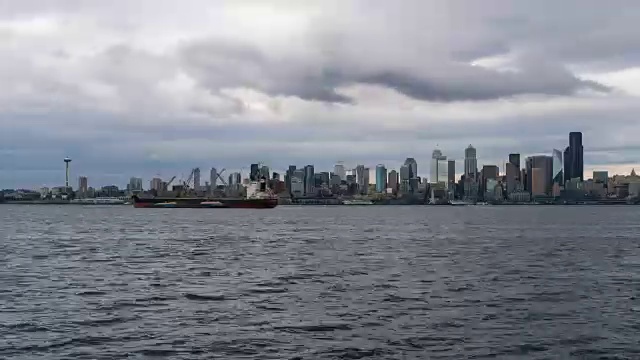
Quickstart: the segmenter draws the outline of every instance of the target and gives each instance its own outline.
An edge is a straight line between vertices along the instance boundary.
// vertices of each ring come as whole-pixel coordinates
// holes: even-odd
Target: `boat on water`
[[[278,204],[278,197],[269,190],[266,185],[266,181],[263,177],[259,182],[252,181],[246,188],[246,193],[245,197],[214,198],[194,197],[152,197],[146,198],[135,195],[132,198],[134,207],[137,208],[249,208],[260,209],[275,208]]]
[[[450,205],[457,206],[462,206],[473,205],[473,203],[471,202],[466,201],[462,200],[450,200],[449,203]]]
[[[343,200],[343,205],[373,205],[373,202],[369,200],[366,200],[354,199],[352,200]]]
[[[97,198],[93,198],[75,199],[70,201],[71,204],[88,205],[125,205],[127,201],[120,199],[116,198],[104,197],[99,197]]]

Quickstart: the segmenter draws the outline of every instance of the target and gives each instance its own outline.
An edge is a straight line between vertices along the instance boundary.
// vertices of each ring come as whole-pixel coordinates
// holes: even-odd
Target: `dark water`
[[[151,358],[192,359],[465,359],[469,358],[528,359],[640,359],[640,207],[282,207],[271,210],[223,210],[135,209],[127,207],[74,207],[0,206],[0,359],[144,359]]]

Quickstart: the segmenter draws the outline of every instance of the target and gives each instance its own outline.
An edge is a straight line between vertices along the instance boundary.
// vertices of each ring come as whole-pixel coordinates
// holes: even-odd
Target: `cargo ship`
[[[275,208],[278,204],[278,200],[277,196],[270,192],[266,185],[266,181],[263,177],[259,182],[252,182],[246,186],[246,197],[213,198],[195,197],[151,197],[147,198],[134,195],[132,198],[134,208],[243,208],[262,209]]]

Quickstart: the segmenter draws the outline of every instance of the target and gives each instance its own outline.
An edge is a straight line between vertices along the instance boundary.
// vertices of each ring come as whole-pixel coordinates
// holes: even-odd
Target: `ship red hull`
[[[135,208],[234,208],[257,209],[264,209],[275,208],[278,204],[277,198],[253,199],[244,199],[222,198],[217,199],[195,198],[143,198],[133,197],[133,204]]]

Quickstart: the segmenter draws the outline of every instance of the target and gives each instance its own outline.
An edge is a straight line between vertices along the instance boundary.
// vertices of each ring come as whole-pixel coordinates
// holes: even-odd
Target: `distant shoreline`
[[[334,203],[326,204],[314,203],[310,204],[300,203],[295,203],[279,204],[278,207],[283,206],[341,206],[352,207],[407,206],[449,207],[484,206],[636,206],[640,204],[635,204],[623,202],[600,203],[598,202],[589,202],[587,203],[510,203],[488,204],[412,204],[395,203],[367,204],[340,204]],[[132,204],[122,203],[80,203],[65,201],[6,201],[0,203],[0,205],[42,205],[46,206],[55,205],[94,206],[132,206]]]

